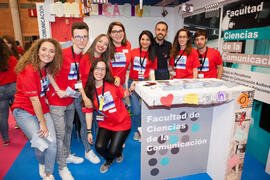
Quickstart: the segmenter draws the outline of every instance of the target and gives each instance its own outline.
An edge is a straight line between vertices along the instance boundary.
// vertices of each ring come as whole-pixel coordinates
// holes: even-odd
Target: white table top
[[[136,93],[145,101],[148,106],[156,106],[163,105],[167,103],[174,105],[177,104],[218,104],[226,102],[233,100],[233,92],[245,92],[254,90],[248,87],[236,84],[232,82],[215,79],[173,79],[175,80],[155,81],[140,81],[136,83],[135,89]],[[155,85],[147,86],[146,85],[152,82],[156,83]]]

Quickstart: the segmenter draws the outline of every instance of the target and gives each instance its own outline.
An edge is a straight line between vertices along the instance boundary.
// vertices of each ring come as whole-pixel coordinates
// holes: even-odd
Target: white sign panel
[[[222,55],[222,58],[224,62],[228,62],[244,64],[259,66],[270,67],[270,56],[266,55],[262,55],[248,54],[228,53],[224,52]]]
[[[270,104],[270,75],[255,72],[245,71],[247,70],[236,69],[225,67],[224,68],[223,75],[222,79],[224,80],[236,82],[236,83],[250,87],[254,89],[255,89],[255,93],[254,98],[257,100]]]
[[[51,36],[51,32],[50,23],[48,17],[45,12],[46,12],[46,9],[43,3],[38,3],[36,4],[37,10],[37,16],[38,20],[39,34],[41,39],[44,38],[50,38]]]
[[[242,42],[224,42],[223,47],[223,52],[236,52],[241,53],[242,49]]]

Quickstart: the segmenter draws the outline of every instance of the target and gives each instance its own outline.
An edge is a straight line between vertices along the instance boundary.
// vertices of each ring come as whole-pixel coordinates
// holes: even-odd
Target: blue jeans
[[[45,166],[45,173],[48,174],[53,174],[56,156],[56,138],[54,124],[52,119],[50,113],[48,113],[44,114],[44,118],[46,119],[46,124],[49,132],[49,136],[51,137],[50,142],[47,138],[43,137],[39,137],[39,134],[36,132],[40,129],[39,124],[39,122],[36,116],[31,114],[24,110],[19,108],[15,108],[12,114],[16,117],[17,123],[28,138],[31,144],[31,147],[34,148],[37,159],[38,160],[40,164],[44,164]]]
[[[137,130],[138,127],[141,127],[141,108],[140,99],[139,95],[135,92],[133,92],[133,94],[128,98],[130,98],[131,110],[132,115],[133,113],[133,118],[135,129]],[[130,88],[131,83],[133,82],[132,80],[128,80],[128,87]]]
[[[75,108],[80,120],[81,125],[80,132],[82,142],[85,149],[85,152],[89,152],[91,150],[91,146],[88,141],[87,138],[87,130],[85,117],[85,113],[82,112],[82,108],[81,103],[82,99],[81,96],[78,98],[74,98],[74,104]]]
[[[60,170],[67,166],[66,163],[66,159],[70,153],[70,146],[72,129],[73,125],[75,108],[73,103],[67,106],[58,106],[50,105],[50,112],[53,119],[54,124],[56,133],[57,145],[57,160],[58,166]]]
[[[12,102],[13,104],[14,96],[14,95],[16,91],[16,83],[9,83],[11,84],[1,85],[0,88],[0,130],[2,137],[3,141],[7,141],[9,140],[8,129],[9,110],[9,106]]]

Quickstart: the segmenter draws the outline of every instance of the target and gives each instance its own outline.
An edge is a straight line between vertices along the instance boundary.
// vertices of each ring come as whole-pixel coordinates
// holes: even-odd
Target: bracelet
[[[87,129],[87,134],[92,133],[92,129]]]
[[[42,119],[38,122],[42,122],[46,120],[45,119]]]

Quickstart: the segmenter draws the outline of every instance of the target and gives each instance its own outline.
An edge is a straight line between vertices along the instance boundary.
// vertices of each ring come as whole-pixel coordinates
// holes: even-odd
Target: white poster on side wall
[[[38,25],[39,31],[39,35],[41,39],[44,38],[50,38],[51,36],[51,32],[50,23],[48,17],[47,8],[46,9],[45,4],[41,3],[36,3],[37,13]]]
[[[236,83],[250,87],[256,90],[255,91],[254,99],[270,104],[270,75],[266,74],[259,73],[255,72],[251,72],[246,70],[236,69],[232,68],[224,67],[224,70],[222,79],[224,80],[236,82]]]

